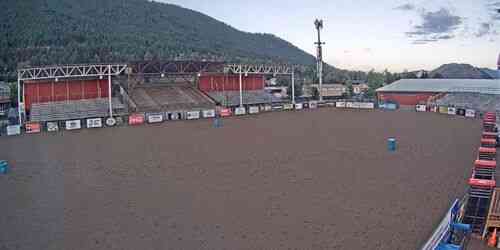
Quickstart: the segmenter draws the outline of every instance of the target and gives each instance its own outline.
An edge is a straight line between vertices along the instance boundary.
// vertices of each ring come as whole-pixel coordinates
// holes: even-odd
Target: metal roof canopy
[[[470,93],[493,94],[500,95],[500,80],[476,79],[401,79],[389,85],[387,85],[376,90],[376,92],[432,92],[436,93],[440,92],[457,93]]]
[[[114,76],[119,75],[125,71],[129,67],[125,64],[90,64],[86,65],[71,65],[57,66],[39,67],[20,69],[18,71],[18,81],[37,80],[42,80],[53,79],[66,78],[89,77],[95,77],[111,75]],[[111,70],[109,73],[109,68]]]
[[[227,64],[224,68],[224,73],[245,74],[257,74],[280,75],[294,75],[294,67],[289,65],[266,65],[260,64],[262,65],[239,64]]]

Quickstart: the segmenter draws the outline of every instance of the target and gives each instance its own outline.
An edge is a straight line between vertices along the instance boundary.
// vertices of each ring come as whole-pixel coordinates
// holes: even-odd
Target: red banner
[[[40,133],[41,131],[41,127],[40,123],[26,123],[25,128],[26,128],[26,132],[27,134]]]
[[[145,119],[144,115],[140,114],[133,114],[129,116],[129,125],[139,125],[144,124],[145,120]]]
[[[221,109],[220,113],[221,117],[227,117],[231,116],[231,109],[225,108],[226,109]]]

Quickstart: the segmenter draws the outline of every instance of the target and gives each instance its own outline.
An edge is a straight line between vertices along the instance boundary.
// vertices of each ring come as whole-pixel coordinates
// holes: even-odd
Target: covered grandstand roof
[[[380,88],[375,91],[380,92],[423,92],[444,93],[442,92],[451,93],[470,93],[470,92],[486,94],[500,94],[500,80],[474,79],[401,79],[389,85]]]

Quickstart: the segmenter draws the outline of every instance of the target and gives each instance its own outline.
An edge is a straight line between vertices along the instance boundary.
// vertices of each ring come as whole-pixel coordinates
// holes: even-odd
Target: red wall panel
[[[415,105],[420,103],[421,102],[425,102],[431,97],[437,94],[438,93],[404,93],[388,92],[384,92],[382,93],[378,93],[378,97],[379,101],[385,102],[390,101],[394,101],[400,104],[401,105]]]
[[[202,75],[199,79],[199,89],[206,92],[215,91],[239,91],[239,75],[226,75],[222,74],[218,75],[212,74],[210,75]],[[260,90],[264,89],[264,80],[263,76],[259,75],[251,75],[247,76],[242,76],[242,90]]]
[[[26,108],[29,111],[33,103],[41,103],[48,102],[72,100],[103,98],[108,97],[108,84],[107,80],[61,80],[57,82],[53,81],[43,82],[39,81],[35,82],[28,81],[24,83],[24,88],[25,90],[24,97]]]

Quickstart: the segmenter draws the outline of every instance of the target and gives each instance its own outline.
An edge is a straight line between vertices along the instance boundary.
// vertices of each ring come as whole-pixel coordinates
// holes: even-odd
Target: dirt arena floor
[[[164,124],[65,132],[6,138],[0,138],[0,158],[11,161],[12,171],[8,176],[0,176],[0,250],[34,249],[303,249],[418,249],[429,236],[455,198],[463,195],[480,139],[480,121],[429,113],[365,111],[341,111],[327,108],[313,111],[262,114],[258,116],[226,119],[222,129],[212,128],[209,120],[172,122]],[[398,138],[399,148],[396,153],[388,153],[385,141],[391,136]]]

